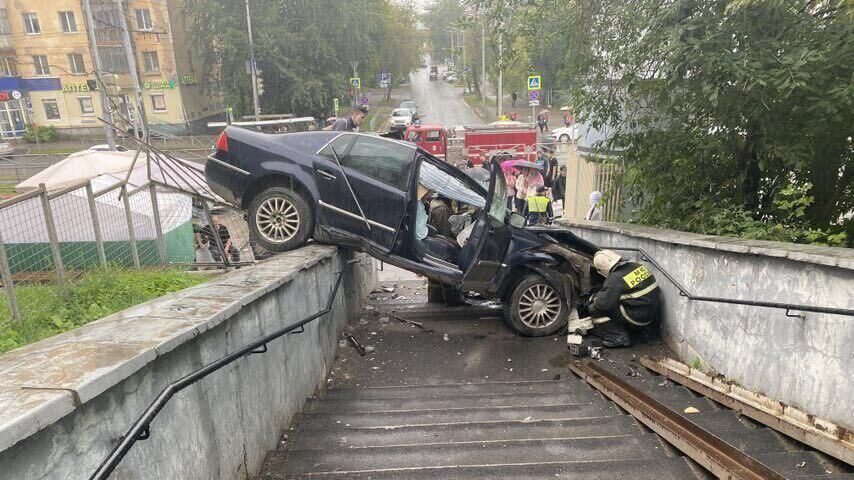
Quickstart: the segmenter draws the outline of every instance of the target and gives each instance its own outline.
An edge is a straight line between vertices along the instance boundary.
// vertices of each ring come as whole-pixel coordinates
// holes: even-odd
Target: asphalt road
[[[429,81],[429,69],[422,69],[410,75],[411,93],[419,108],[422,123],[436,123],[448,126],[470,125],[483,123],[463,100],[461,96],[463,89],[455,86],[441,79],[441,74],[444,68],[440,67],[440,78],[434,81]]]

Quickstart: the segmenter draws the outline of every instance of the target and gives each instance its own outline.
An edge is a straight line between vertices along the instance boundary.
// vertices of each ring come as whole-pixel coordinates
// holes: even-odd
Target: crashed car
[[[573,306],[582,303],[603,279],[592,266],[592,257],[599,248],[564,229],[549,227],[525,227],[525,217],[507,210],[505,178],[496,162],[487,182],[480,182],[411,143],[359,133],[318,131],[273,135],[230,125],[220,136],[206,164],[205,173],[210,187],[223,198],[247,210],[251,232],[260,245],[275,252],[298,248],[310,240],[353,247],[387,263],[418,273],[464,292],[472,292],[501,301],[508,324],[526,337],[552,335],[565,326]],[[424,225],[424,201],[430,191],[456,206],[457,238],[449,238]],[[445,246],[438,252],[433,247],[437,243]]]

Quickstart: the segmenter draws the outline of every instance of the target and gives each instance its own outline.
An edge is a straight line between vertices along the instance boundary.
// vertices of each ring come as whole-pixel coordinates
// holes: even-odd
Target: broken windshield
[[[492,192],[491,203],[488,215],[504,224],[507,212],[506,195],[506,182],[503,174],[500,174],[501,169],[497,164],[493,164],[493,170],[500,173],[492,173],[495,186]]]
[[[483,208],[486,203],[484,196],[467,186],[460,180],[444,172],[434,165],[426,161],[422,161],[419,174],[419,180],[425,187],[450,199],[472,205],[479,208]]]

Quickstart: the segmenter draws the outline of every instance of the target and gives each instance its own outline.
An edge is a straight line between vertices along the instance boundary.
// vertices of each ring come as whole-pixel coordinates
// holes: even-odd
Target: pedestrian
[[[552,187],[553,198],[555,201],[559,201],[563,203],[565,196],[566,183],[567,167],[563,165],[559,167],[559,171],[558,176],[555,181]]]
[[[582,309],[586,317],[569,321],[568,330],[570,335],[585,335],[596,339],[608,348],[632,346],[627,327],[638,328],[646,328],[658,321],[660,308],[660,296],[655,277],[646,266],[623,258],[613,251],[607,250],[598,250],[594,256],[593,261],[594,267],[604,279],[601,289],[590,297]]]
[[[547,189],[544,185],[538,185],[533,193],[526,197],[525,214],[529,226],[535,225],[539,223],[550,224],[553,217],[551,202],[546,193]]]
[[[542,112],[537,115],[537,124],[539,128],[541,135],[542,133],[543,135],[546,124],[545,116]]]
[[[542,111],[542,112],[544,119],[544,126],[546,131],[550,131],[549,124],[550,114],[550,110],[546,109]]]
[[[522,213],[525,209],[526,200],[530,190],[535,191],[536,187],[544,185],[543,178],[537,169],[527,167],[523,167],[520,174],[517,177],[515,188],[516,190],[516,211]]]
[[[539,166],[541,171],[545,173],[548,171],[548,166],[549,162],[547,154],[547,147],[542,147],[538,153],[534,163],[535,163]]]
[[[514,199],[516,195],[516,191],[515,187],[517,178],[519,174],[518,170],[512,167],[505,168],[504,174],[506,187],[507,209],[513,211],[514,211]]]
[[[518,98],[518,92],[514,90],[511,95],[512,105],[515,109],[516,102]]]
[[[589,200],[590,208],[585,216],[585,220],[598,221],[602,221],[602,214],[601,209],[598,205],[600,201],[602,196],[601,192],[597,191],[590,192]]]
[[[345,118],[338,118],[330,125],[323,130],[342,131],[356,131],[361,123],[364,121],[368,112],[367,108],[363,106],[357,106],[352,108],[349,116]]]
[[[544,183],[547,188],[552,188],[558,175],[558,162],[553,149],[547,148],[545,153],[546,161],[544,173]]]

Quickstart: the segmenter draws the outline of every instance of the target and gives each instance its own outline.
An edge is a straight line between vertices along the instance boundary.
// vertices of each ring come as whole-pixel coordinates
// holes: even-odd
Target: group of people
[[[525,166],[512,162],[507,163],[503,173],[507,187],[507,208],[526,216],[529,225],[541,223],[550,223],[554,217],[554,202],[560,201],[562,205],[564,199],[566,176],[566,166],[559,166],[553,150],[548,148],[542,148],[534,163],[536,167]]]

